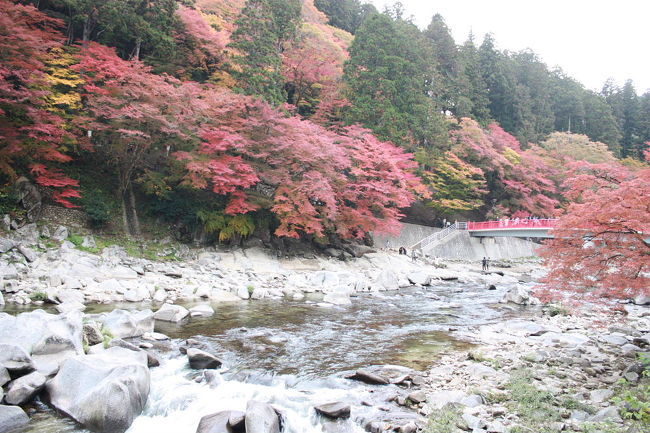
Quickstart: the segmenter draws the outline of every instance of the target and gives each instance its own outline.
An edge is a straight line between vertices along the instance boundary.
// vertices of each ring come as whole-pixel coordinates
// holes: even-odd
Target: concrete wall
[[[484,257],[488,257],[492,259],[510,259],[535,256],[539,244],[522,239],[512,237],[482,238],[470,237],[468,232],[460,231],[445,239],[443,243],[437,245],[430,251],[426,251],[427,255],[450,259],[474,260],[476,261],[480,260]]]
[[[432,227],[406,223],[402,223],[402,229],[399,235],[395,236],[390,236],[373,234],[374,245],[378,248],[384,248],[387,239],[390,243],[390,247],[393,249],[397,249],[402,246],[408,249],[413,245],[428,236],[442,229]]]

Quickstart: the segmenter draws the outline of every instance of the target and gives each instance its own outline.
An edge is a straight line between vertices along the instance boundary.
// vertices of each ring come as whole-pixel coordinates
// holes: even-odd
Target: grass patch
[[[459,410],[454,408],[451,408],[447,406],[431,415],[424,431],[426,433],[455,433],[459,431],[458,425],[461,420],[461,414]]]
[[[111,331],[106,328],[102,327],[101,334],[102,332],[103,340],[103,345],[105,349],[108,349],[110,343],[115,337],[111,332]]]
[[[504,404],[512,412],[516,413],[519,419],[519,424],[510,429],[511,433],[520,433],[533,431],[537,433],[550,433],[556,431],[551,424],[562,420],[562,409],[558,407],[559,403],[553,394],[549,392],[539,388],[534,384],[535,380],[530,370],[524,369],[513,373],[510,380],[506,385],[506,393],[499,395],[499,402]],[[495,398],[493,394],[491,398]]]
[[[94,236],[96,247],[86,247],[82,246],[83,240],[83,236],[76,234],[72,234],[68,236],[68,240],[75,245],[75,249],[95,254],[99,254],[105,247],[116,246],[122,247],[129,256],[137,258],[143,258],[152,261],[179,261],[179,259],[169,245],[151,241],[148,242],[124,237],[110,237]]]
[[[47,300],[48,297],[46,293],[42,291],[38,291],[33,293],[29,295],[29,297],[31,301],[35,302],[38,301],[43,301]]]
[[[566,308],[559,304],[546,304],[543,309],[543,313],[551,317],[558,316],[567,316],[571,314],[571,312]]]
[[[643,431],[650,431],[650,354],[646,353],[639,353],[638,357],[641,364],[645,366],[638,383],[634,384],[622,378],[619,385],[616,396],[612,400],[621,407],[621,414],[623,418],[638,422],[643,427]]]
[[[485,364],[497,370],[502,368],[501,360],[493,358],[486,357],[483,353],[475,351],[468,353],[468,360],[469,360]]]

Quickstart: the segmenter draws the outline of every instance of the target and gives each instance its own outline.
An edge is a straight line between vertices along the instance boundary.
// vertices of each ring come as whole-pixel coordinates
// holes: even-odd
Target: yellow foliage
[[[511,163],[516,165],[521,163],[521,155],[514,150],[508,147],[505,147],[504,152],[504,157]]]
[[[56,48],[51,51],[46,66],[46,79],[50,86],[50,93],[47,99],[50,111],[61,114],[71,111],[82,109],[81,96],[77,90],[84,82],[80,75],[70,67],[75,64],[76,60],[70,49],[60,48]]]

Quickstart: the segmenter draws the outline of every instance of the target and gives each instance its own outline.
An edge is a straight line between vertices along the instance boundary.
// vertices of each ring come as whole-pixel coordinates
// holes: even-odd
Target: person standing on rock
[[[490,262],[490,258],[488,257],[486,258],[485,269],[487,271],[489,271]]]
[[[482,262],[482,270],[485,271],[487,270],[487,258],[485,257],[483,257]]]
[[[414,248],[411,255],[412,261],[414,264],[417,260],[417,250],[418,249]]]

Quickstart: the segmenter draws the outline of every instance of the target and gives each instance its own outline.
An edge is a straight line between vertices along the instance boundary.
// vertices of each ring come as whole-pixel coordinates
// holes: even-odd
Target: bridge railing
[[[509,229],[550,229],[554,227],[558,219],[516,219],[506,219],[494,221],[474,222],[467,222],[467,229],[470,231],[488,230]]]
[[[412,249],[422,249],[436,242],[440,242],[448,236],[457,230],[467,230],[467,222],[456,222],[448,226],[443,229],[428,236],[423,239],[417,243],[411,246]]]

